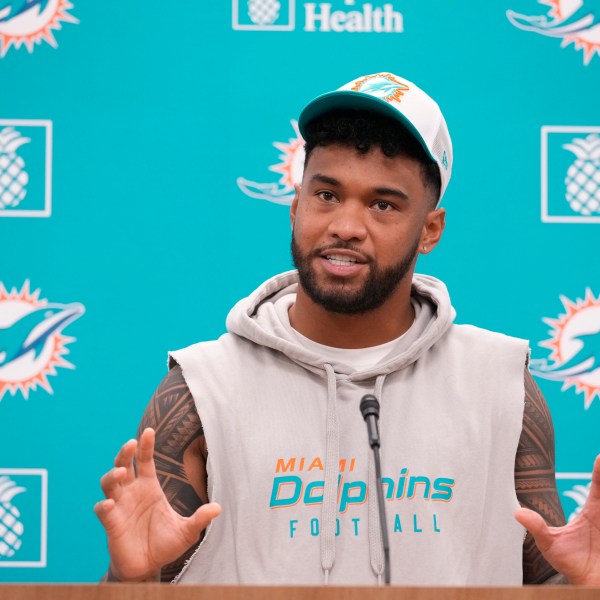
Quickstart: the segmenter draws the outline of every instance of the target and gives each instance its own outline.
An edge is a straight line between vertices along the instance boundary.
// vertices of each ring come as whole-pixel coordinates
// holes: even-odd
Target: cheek
[[[311,240],[318,236],[322,229],[319,220],[308,214],[306,210],[301,210],[300,207],[296,213],[293,228],[295,236],[298,242],[300,238],[304,239]]]
[[[374,243],[375,248],[381,262],[395,263],[400,258],[405,256],[419,240],[421,235],[421,230],[408,226],[396,227],[392,232],[388,230],[380,232]]]

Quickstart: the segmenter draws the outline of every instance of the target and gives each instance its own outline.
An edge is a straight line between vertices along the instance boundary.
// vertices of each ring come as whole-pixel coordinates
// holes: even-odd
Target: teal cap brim
[[[370,111],[395,120],[404,125],[423,148],[430,158],[438,163],[420,134],[409,119],[397,108],[386,101],[362,92],[347,90],[337,90],[319,96],[306,105],[299,116],[298,125],[300,133],[305,137],[306,126],[314,119],[331,110],[341,109],[362,110]]]

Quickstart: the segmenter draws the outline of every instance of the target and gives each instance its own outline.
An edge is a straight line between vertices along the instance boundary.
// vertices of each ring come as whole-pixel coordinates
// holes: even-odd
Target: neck
[[[300,285],[298,286],[296,302],[289,310],[290,325],[302,335],[318,343],[332,347],[349,349],[364,348],[380,345],[398,338],[408,330],[414,321],[415,317],[414,309],[410,301],[411,277],[407,275],[390,298],[379,308],[360,314],[344,314],[331,312],[312,301]]]

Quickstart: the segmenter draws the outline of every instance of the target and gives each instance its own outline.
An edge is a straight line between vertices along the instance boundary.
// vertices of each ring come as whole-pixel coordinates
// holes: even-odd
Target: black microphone
[[[369,444],[371,448],[380,447],[379,428],[378,430],[379,410],[380,404],[374,395],[369,394],[362,397],[360,404],[360,410],[367,425]]]
[[[384,556],[384,578],[386,585],[390,585],[390,556],[385,505],[381,474],[380,451],[380,441],[378,424],[379,416],[379,403],[377,399],[374,395],[368,394],[361,399],[360,406],[360,411],[367,425],[368,436],[369,444],[374,451],[376,482],[378,500],[379,516],[382,539],[382,544]]]

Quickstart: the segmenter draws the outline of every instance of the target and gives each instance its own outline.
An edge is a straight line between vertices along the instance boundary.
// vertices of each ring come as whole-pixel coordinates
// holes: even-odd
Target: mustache
[[[341,241],[336,243],[320,247],[310,252],[310,257],[318,257],[327,252],[335,250],[346,250],[354,252],[358,254],[363,258],[365,262],[373,262],[373,257],[365,253],[364,251],[350,243]]]

